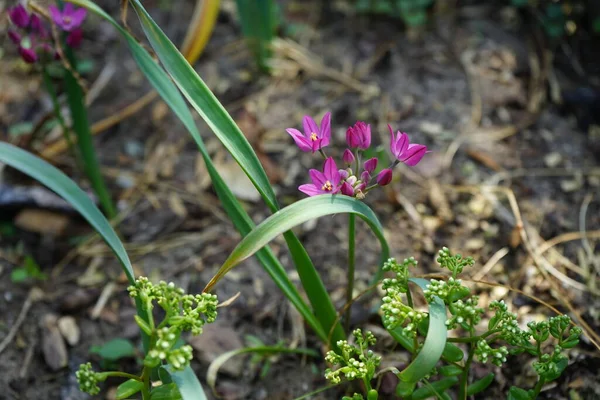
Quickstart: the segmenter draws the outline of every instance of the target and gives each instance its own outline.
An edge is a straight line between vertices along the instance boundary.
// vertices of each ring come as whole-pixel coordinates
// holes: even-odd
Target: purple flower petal
[[[52,5],[51,4],[48,8],[50,15],[52,19],[55,24],[62,27],[63,21],[63,17],[61,12],[56,6]],[[67,3],[68,6],[71,3]]]
[[[314,133],[317,137],[318,139],[320,131],[314,119],[307,115],[303,117],[303,125],[305,136],[310,139],[312,134]]]
[[[363,183],[368,184],[371,178],[371,176],[369,172],[367,171],[363,171],[361,174],[361,175],[360,179]]]
[[[427,147],[425,145],[415,144],[410,144],[404,155],[403,161],[406,165],[413,166],[419,163],[427,151]]]
[[[314,185],[319,187],[320,188],[326,183],[327,179],[322,172],[319,171],[315,169],[311,169],[310,171],[309,169],[309,175]]]
[[[384,186],[390,183],[392,179],[392,170],[388,168],[382,170],[377,176],[376,180],[379,186]]]
[[[299,190],[309,196],[313,196],[318,195],[323,193],[312,184],[303,184],[298,187]]]
[[[73,27],[79,27],[83,22],[86,16],[87,12],[88,11],[84,8],[78,8],[71,13],[72,23]],[[68,6],[72,3],[67,3]]]
[[[346,149],[344,152],[342,157],[345,164],[350,165],[355,161],[355,157],[354,155],[350,149]]]
[[[16,45],[20,45],[21,39],[21,35],[17,32],[13,30],[9,29],[7,32],[7,34],[10,40]]]
[[[292,128],[287,128],[286,132],[291,135],[294,140],[296,144],[300,149],[301,150],[305,152],[312,151],[312,142],[304,136],[301,132],[297,130]]]
[[[340,176],[339,171],[335,162],[333,158],[329,157],[324,163],[323,172],[324,176],[330,181],[333,186],[338,186],[341,177]]]
[[[13,7],[8,10],[9,17],[13,24],[14,24],[18,27],[22,28],[26,28],[29,24],[30,18],[29,14],[23,5],[20,4],[14,7]]]
[[[29,48],[20,47],[19,49],[19,53],[24,61],[31,64],[36,62],[38,58],[37,55],[33,49]]]

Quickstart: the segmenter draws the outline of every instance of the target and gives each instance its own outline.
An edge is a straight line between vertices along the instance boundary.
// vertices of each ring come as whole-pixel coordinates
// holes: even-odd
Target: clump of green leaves
[[[147,313],[147,320],[138,315],[134,317],[139,327],[149,338],[149,349],[143,360],[143,371],[139,376],[118,371],[94,372],[90,363],[82,364],[76,375],[82,391],[93,395],[100,392],[98,384],[111,376],[129,378],[126,382],[119,387],[117,398],[124,399],[141,391],[144,399],[150,398],[151,394],[151,372],[158,368],[165,368],[168,372],[182,371],[188,366],[193,357],[193,350],[191,346],[182,344],[181,336],[185,331],[195,335],[201,334],[203,326],[207,323],[214,322],[217,316],[217,299],[216,295],[205,293],[195,295],[185,294],[184,290],[171,283],[162,282],[154,284],[144,277],[140,277],[128,289],[130,296],[136,300]],[[158,324],[154,319],[153,309],[157,304],[164,312],[164,318]],[[164,390],[163,385],[152,388],[152,393],[158,390],[162,393]],[[176,387],[167,389],[177,391]]]
[[[336,343],[340,352],[329,351],[324,359],[334,366],[340,366],[335,370],[328,368],[325,373],[325,378],[333,384],[338,384],[344,379],[351,381],[358,379],[362,380],[366,389],[368,400],[376,400],[378,396],[376,391],[371,386],[371,382],[381,361],[381,356],[375,354],[369,347],[375,345],[376,339],[372,332],[367,331],[364,333],[359,329],[352,331],[356,343],[352,344],[345,340],[341,340]],[[352,397],[344,397],[343,400],[363,400],[362,394],[355,393]]]
[[[384,264],[384,271],[395,274],[382,280],[382,287],[385,292],[380,309],[384,327],[398,343],[411,353],[413,361],[418,358],[427,341],[446,341],[441,357],[428,361],[427,367],[419,361],[420,369],[427,368],[428,374],[392,370],[400,379],[397,389],[397,395],[415,400],[432,397],[450,399],[449,391],[456,387],[459,400],[482,392],[493,382],[494,373],[472,382],[469,375],[473,361],[502,367],[510,355],[527,353],[537,358],[532,365],[538,377],[535,387],[528,390],[512,387],[509,392],[513,399],[536,399],[544,384],[558,378],[569,363],[565,351],[578,345],[582,330],[572,324],[570,318],[565,315],[550,318],[546,321],[530,322],[525,330],[521,328],[514,313],[510,312],[504,301],[493,301],[486,307],[479,305],[479,297],[463,284],[458,275],[475,264],[473,258],[451,253],[446,247],[438,252],[437,261],[441,268],[448,270],[451,274],[445,279],[432,279],[427,281],[410,277],[410,268],[418,264],[413,257],[398,263],[393,257]],[[343,375],[348,380],[360,378],[369,382],[374,377],[376,363],[368,364],[364,349],[375,342],[374,338],[365,339],[358,329],[355,333],[357,345],[353,346],[343,341],[338,343],[342,353],[328,352],[327,362],[342,365],[338,370],[326,370],[326,378],[333,383],[339,383]],[[445,330],[458,334],[449,338],[446,332],[428,331],[430,313],[415,309],[410,285],[411,281],[420,285],[431,310],[432,304],[442,301],[446,308]],[[482,329],[481,322],[485,314],[491,315],[487,326]],[[366,393],[376,399],[376,394],[371,394],[372,388],[365,383]],[[352,399],[362,399],[362,395],[356,394]]]
[[[11,275],[11,281],[14,283],[23,283],[27,281],[40,280],[45,280],[47,275],[42,272],[40,267],[33,257],[29,256],[25,256],[23,263],[23,265],[12,270]]]

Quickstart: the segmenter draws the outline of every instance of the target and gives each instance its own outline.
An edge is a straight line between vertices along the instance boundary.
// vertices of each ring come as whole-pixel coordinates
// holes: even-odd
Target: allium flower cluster
[[[19,53],[24,61],[28,63],[45,62],[58,58],[58,55],[52,45],[52,41],[48,30],[44,25],[39,15],[33,13],[29,13],[23,5],[20,4],[8,9],[9,18],[15,28],[8,30],[8,35],[10,39],[18,48]],[[83,37],[83,33],[80,27],[84,20],[86,15],[86,10],[83,8],[75,8],[72,4],[67,3],[62,11],[55,6],[49,6],[50,15],[54,23],[65,32],[67,32],[66,41],[67,45],[74,48],[79,46]]]
[[[356,122],[354,126],[348,128],[346,134],[346,142],[348,147],[343,153],[342,160],[345,168],[338,169],[338,165],[332,157],[327,157],[323,149],[330,144],[331,136],[331,114],[326,112],[319,125],[309,116],[303,117],[303,132],[293,128],[286,129],[300,150],[313,153],[319,151],[325,159],[322,171],[312,169],[308,172],[312,182],[300,186],[299,190],[310,196],[340,193],[347,196],[363,199],[368,191],[378,186],[384,186],[390,183],[392,179],[392,170],[400,162],[413,166],[419,162],[427,151],[426,146],[418,144],[410,144],[408,134],[399,132],[395,136],[392,129],[388,124],[391,134],[390,150],[396,159],[389,167],[381,169],[376,175],[378,159],[372,158],[362,162],[361,157],[364,151],[368,150],[371,145],[371,126],[361,121]]]
[[[341,382],[342,376],[348,380],[361,379],[371,380],[375,373],[377,366],[381,363],[381,358],[368,348],[376,343],[376,339],[371,332],[366,331],[364,335],[360,329],[352,331],[355,338],[355,345],[351,345],[345,340],[338,341],[337,344],[341,354],[331,351],[326,354],[325,360],[332,365],[341,365],[337,370],[327,369],[325,373],[325,378],[333,384],[337,384]]]

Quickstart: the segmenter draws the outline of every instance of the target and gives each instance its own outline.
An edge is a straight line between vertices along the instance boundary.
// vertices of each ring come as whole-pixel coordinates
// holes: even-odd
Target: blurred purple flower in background
[[[70,3],[66,3],[62,11],[58,9],[58,7],[52,5],[48,7],[49,12],[51,17],[55,24],[66,32],[70,32],[79,27],[83,22],[86,16],[87,10],[84,8],[76,8]]]

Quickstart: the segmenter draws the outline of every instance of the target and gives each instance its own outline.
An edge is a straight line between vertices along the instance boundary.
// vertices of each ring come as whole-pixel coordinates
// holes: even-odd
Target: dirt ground
[[[398,178],[383,191],[370,193],[365,201],[379,214],[395,258],[416,257],[420,262],[420,273],[438,273],[433,257],[441,246],[475,257],[477,265],[467,276],[505,286],[473,285],[483,303],[503,297],[523,323],[553,313],[527,296],[534,296],[588,324],[591,332],[600,330],[599,276],[594,267],[600,256],[600,138],[595,121],[598,104],[579,100],[577,89],[597,83],[598,65],[588,58],[568,58],[560,48],[552,50],[538,31],[508,9],[475,3],[433,16],[426,30],[410,38],[396,19],[351,14],[337,5],[321,11],[318,2],[285,2],[287,40],[276,41],[273,77],[258,76],[240,34],[232,2],[225,1],[214,33],[196,69],[236,120],[256,150],[284,206],[304,196],[296,188],[308,180],[307,169],[320,166],[320,160],[297,150],[284,128],[300,126],[302,116],[332,112],[333,154],[342,155],[346,128],[358,119],[372,123],[375,143],[387,149],[387,123],[410,134],[413,141],[427,144],[431,151],[416,168],[399,168]],[[0,399],[84,399],[73,374],[84,360],[100,361],[89,349],[115,338],[126,338],[139,345],[139,333],[132,317],[134,312],[118,262],[77,215],[58,206],[45,207],[43,217],[31,212],[40,209],[27,203],[1,204],[2,237],[0,243],[0,337],[4,339],[17,323],[15,337],[0,350]],[[241,238],[219,206],[194,143],[162,102],[155,101],[141,112],[98,135],[96,142],[105,175],[122,214],[119,229],[138,273],[154,279],[172,280],[190,292],[200,292]],[[249,334],[268,344],[284,343],[319,349],[319,342],[253,258],[228,274],[215,290],[221,301],[241,293],[231,306],[220,309],[218,321],[192,342],[197,351],[193,367],[204,383],[212,355],[246,345]],[[218,377],[217,390],[225,399],[291,399],[325,386],[323,361],[286,355],[270,358],[271,366],[242,357],[233,360]],[[80,57],[94,61],[92,70],[84,77],[92,84],[101,76],[110,76],[89,108],[91,121],[98,121],[144,95],[150,89],[110,25],[90,17]],[[308,223],[296,229],[339,307],[344,306],[347,220],[341,215]],[[0,61],[4,101],[0,108],[1,132],[20,121],[38,120],[51,109],[36,72],[23,69],[8,44]],[[570,354],[570,365],[565,374],[540,395],[544,399],[600,399],[599,353],[587,336]],[[258,223],[269,215],[257,194],[203,122],[198,125],[222,175]],[[502,398],[512,384],[531,388],[536,380],[526,358],[513,357],[502,370],[494,369],[497,379],[482,398]],[[366,288],[378,263],[378,243],[367,227],[359,221],[356,291]],[[382,337],[378,349],[390,365],[402,365],[405,356],[386,347],[374,299],[353,305],[353,326],[369,328]],[[171,12],[152,1],[143,3],[175,42],[182,40],[192,2],[174,1]],[[56,333],[54,317],[73,316],[82,334],[78,343],[67,347],[67,367],[54,370],[48,364],[60,357],[50,338]],[[12,284],[10,273],[28,256],[33,257],[47,276],[44,281]],[[6,169],[2,170],[2,191],[33,187],[33,183]],[[281,237],[271,245],[294,281],[300,283]],[[53,156],[52,162],[86,185],[69,154]],[[396,378],[386,375],[381,386],[382,398],[393,398]],[[521,221],[505,195],[498,187],[514,190]],[[108,381],[100,398],[113,398],[118,381]],[[338,399],[344,393],[330,389],[312,399]],[[568,94],[562,106],[551,101],[557,88]],[[137,361],[128,358],[119,365],[134,372]],[[585,77],[573,73],[573,59],[580,61]],[[117,4],[98,3],[116,16]],[[529,244],[518,238],[520,225],[526,230]],[[33,286],[41,290],[41,298],[31,302]],[[488,373],[491,367],[477,366],[475,375]],[[41,152],[47,144],[35,142],[34,149]],[[54,221],[61,229],[51,230]]]

